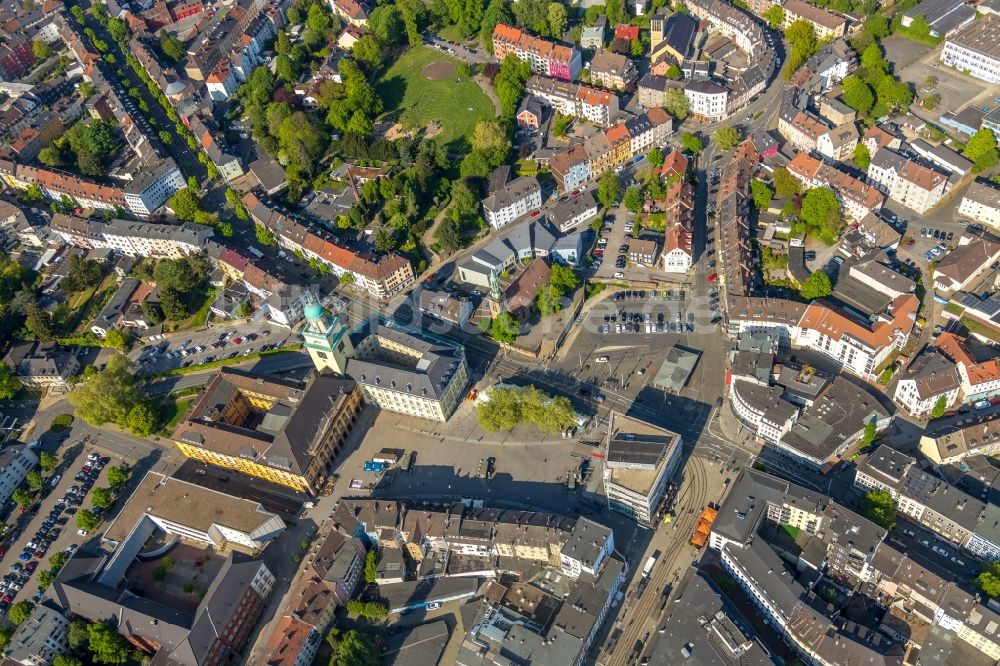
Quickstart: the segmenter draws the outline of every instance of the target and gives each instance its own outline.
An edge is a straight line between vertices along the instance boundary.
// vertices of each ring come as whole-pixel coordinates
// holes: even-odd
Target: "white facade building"
[[[982,80],[995,84],[1000,83],[1000,54],[995,46],[1000,42],[1000,15],[990,13],[961,32],[946,39],[939,59],[943,64]]]
[[[720,120],[726,117],[729,91],[724,87],[709,80],[696,80],[688,83],[684,88],[684,93],[690,104],[690,114],[712,120]]]
[[[19,487],[28,473],[36,468],[39,460],[35,453],[25,444],[12,444],[0,449],[0,501],[7,502],[14,490]]]
[[[988,185],[984,181],[977,180],[968,187],[959,205],[958,210],[959,215],[994,228],[1000,228],[1000,190]]]
[[[186,183],[180,170],[172,158],[168,158],[151,167],[134,175],[133,179],[123,189],[127,207],[137,215],[145,217],[154,212],[178,191],[186,187]]]
[[[536,178],[531,176],[522,176],[508,183],[482,202],[485,216],[488,223],[495,229],[500,229],[521,217],[540,208],[542,204],[541,188]]]

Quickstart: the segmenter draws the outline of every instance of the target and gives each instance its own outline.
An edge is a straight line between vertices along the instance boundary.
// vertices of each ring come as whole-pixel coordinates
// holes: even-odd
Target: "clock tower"
[[[339,375],[345,374],[347,359],[353,356],[354,349],[348,334],[348,330],[339,317],[326,312],[318,302],[307,304],[304,310],[307,323],[302,333],[305,346],[317,370],[321,372],[329,370]]]

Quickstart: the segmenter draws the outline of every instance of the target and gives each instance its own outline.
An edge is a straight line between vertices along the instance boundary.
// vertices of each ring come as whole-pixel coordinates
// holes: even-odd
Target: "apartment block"
[[[493,37],[494,56],[499,62],[512,52],[518,59],[529,63],[533,72],[537,74],[573,82],[577,78],[582,68],[582,59],[579,51],[575,48],[539,38],[517,28],[501,23],[494,28]]]
[[[958,208],[959,215],[996,229],[1000,229],[1000,190],[988,184],[984,181],[978,179],[971,183],[965,192]]]
[[[521,176],[508,183],[481,202],[486,220],[494,229],[501,229],[519,218],[539,209],[542,203],[541,194],[541,188],[536,178],[532,176]]]

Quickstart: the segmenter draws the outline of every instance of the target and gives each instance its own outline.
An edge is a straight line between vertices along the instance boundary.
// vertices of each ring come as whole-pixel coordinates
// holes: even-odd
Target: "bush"
[[[69,414],[60,414],[53,418],[50,424],[50,431],[54,433],[59,433],[64,431],[73,423],[74,419],[73,415]]]

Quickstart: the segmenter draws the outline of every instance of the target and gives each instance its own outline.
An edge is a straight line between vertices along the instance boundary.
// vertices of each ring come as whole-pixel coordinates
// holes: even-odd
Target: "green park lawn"
[[[376,90],[384,103],[385,112],[379,121],[397,120],[406,130],[422,128],[434,120],[442,124],[442,132],[434,138],[444,145],[471,136],[477,120],[495,117],[493,104],[476,83],[465,76],[460,84],[456,71],[442,80],[429,80],[424,73],[424,68],[433,62],[450,62],[458,64],[457,60],[435,49],[420,46],[410,49],[399,57],[396,61],[376,82]]]

